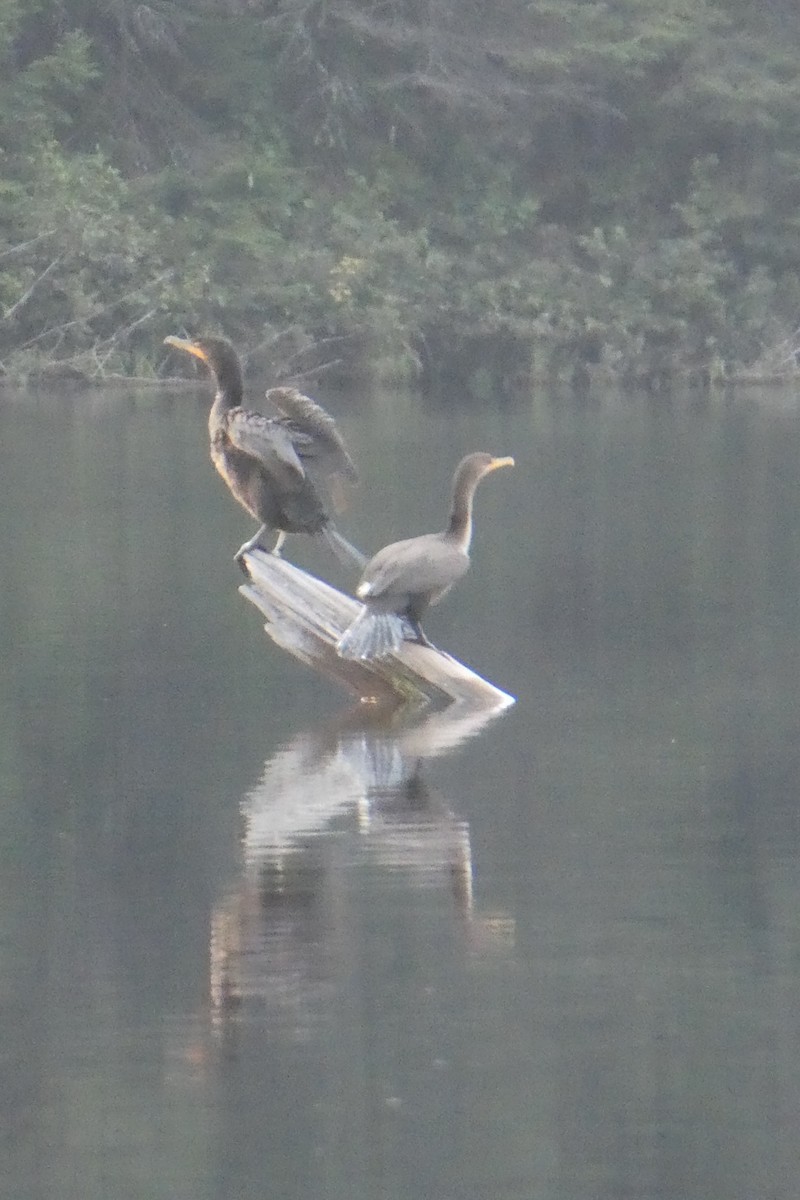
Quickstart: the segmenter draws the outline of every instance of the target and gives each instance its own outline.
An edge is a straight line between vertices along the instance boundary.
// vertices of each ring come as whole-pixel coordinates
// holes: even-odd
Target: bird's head
[[[206,335],[190,339],[170,335],[163,340],[165,344],[186,352],[205,363],[213,374],[221,391],[242,393],[242,376],[240,360],[234,347],[228,339],[220,336]]]
[[[469,486],[473,487],[487,474],[501,468],[515,466],[514,459],[510,457],[496,457],[486,452],[475,452],[465,457],[456,469],[456,478],[464,480]]]

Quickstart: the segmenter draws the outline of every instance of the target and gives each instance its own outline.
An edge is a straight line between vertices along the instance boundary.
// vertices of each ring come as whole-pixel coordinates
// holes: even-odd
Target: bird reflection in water
[[[217,1018],[229,1018],[253,1005],[266,1005],[296,1038],[304,1039],[324,1012],[352,950],[348,866],[365,863],[383,872],[397,872],[406,886],[445,888],[452,896],[454,914],[465,933],[466,953],[478,955],[506,952],[514,945],[514,921],[506,914],[481,910],[473,894],[473,864],[468,823],[455,815],[439,791],[426,781],[425,759],[446,753],[481,731],[506,705],[475,709],[457,706],[410,720],[363,707],[350,711],[332,727],[299,735],[267,760],[260,782],[243,798],[242,874],[213,912],[211,936],[211,1002]]]

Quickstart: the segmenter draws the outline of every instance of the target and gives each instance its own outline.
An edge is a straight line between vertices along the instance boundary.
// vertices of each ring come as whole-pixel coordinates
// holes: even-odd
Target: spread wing
[[[334,420],[326,410],[314,400],[292,387],[275,387],[266,392],[266,397],[280,412],[283,418],[281,422],[289,430],[299,456],[305,461],[323,478],[338,476],[353,483],[358,482],[358,473]]]
[[[226,430],[231,443],[240,451],[261,463],[269,473],[277,475],[288,482],[301,482],[305,477],[305,470],[291,433],[281,422],[270,419],[258,413],[236,407],[229,412],[226,423]]]

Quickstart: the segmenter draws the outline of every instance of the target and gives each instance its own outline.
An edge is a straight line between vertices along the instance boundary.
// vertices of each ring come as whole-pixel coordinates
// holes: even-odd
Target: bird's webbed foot
[[[411,637],[406,639],[414,642],[418,644],[435,650],[436,648],[432,642],[427,637],[419,621],[410,618],[406,618]]]
[[[262,525],[255,535],[242,544],[234,556],[234,560],[240,567],[245,574],[250,576],[244,561],[245,555],[255,549],[264,549],[261,540],[267,529],[267,525]]]

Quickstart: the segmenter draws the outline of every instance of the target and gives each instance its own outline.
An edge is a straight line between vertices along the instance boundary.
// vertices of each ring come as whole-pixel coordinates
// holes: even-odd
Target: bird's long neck
[[[221,415],[231,409],[241,405],[243,397],[243,381],[241,371],[237,364],[227,363],[224,368],[216,376],[217,387],[212,412],[216,415]]]
[[[449,521],[445,534],[448,540],[454,542],[464,553],[468,552],[472,537],[473,522],[472,518],[474,494],[477,480],[466,475],[458,475],[454,483]]]

